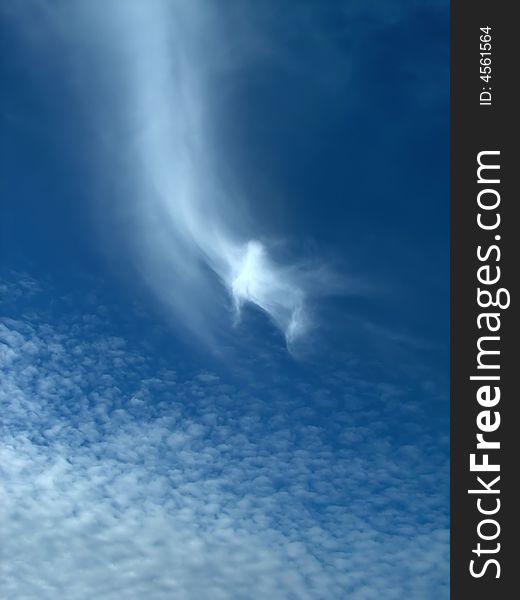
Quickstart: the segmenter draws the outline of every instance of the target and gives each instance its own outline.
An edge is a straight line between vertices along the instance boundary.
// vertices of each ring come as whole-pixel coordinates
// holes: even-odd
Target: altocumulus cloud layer
[[[230,51],[229,40],[236,32],[227,31],[220,14],[225,6],[208,0],[171,0],[91,2],[79,0],[69,3],[48,4],[32,3],[19,10],[21,27],[37,27],[46,42],[68,57],[63,64],[65,78],[80,77],[86,119],[93,122],[99,136],[89,150],[100,160],[97,169],[114,182],[125,182],[117,195],[120,213],[125,213],[125,234],[119,238],[126,249],[128,262],[136,264],[139,275],[182,324],[211,344],[219,327],[239,321],[243,304],[251,303],[265,312],[282,332],[290,346],[308,330],[311,320],[307,303],[314,290],[324,293],[333,284],[324,267],[275,259],[269,243],[248,213],[246,200],[219,176],[223,160],[216,153],[212,107],[213,88],[223,84],[230,85],[241,61],[240,48]],[[102,142],[112,139],[108,158]],[[113,154],[122,158],[118,164],[113,163]],[[226,146],[220,139],[220,152]]]
[[[331,367],[318,385],[286,375],[273,364],[265,366],[271,375],[238,386],[217,373],[173,368],[148,358],[143,350],[115,334],[107,310],[94,301],[88,313],[77,313],[75,297],[60,300],[59,321],[39,308],[45,296],[34,281],[22,278],[15,284],[2,284],[0,292],[11,301],[0,324],[2,443],[0,451],[0,528],[2,535],[0,570],[2,597],[11,600],[167,599],[348,599],[356,600],[416,598],[427,600],[447,596],[448,528],[446,505],[447,458],[436,437],[424,428],[413,405],[408,413],[399,410],[403,392],[393,384],[355,379],[345,368]],[[412,429],[421,440],[420,448],[395,439],[391,430],[398,423],[400,432]]]

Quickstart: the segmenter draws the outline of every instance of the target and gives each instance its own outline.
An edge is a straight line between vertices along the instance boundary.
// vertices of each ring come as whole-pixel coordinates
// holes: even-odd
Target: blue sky
[[[34,0],[1,8],[2,137],[1,304],[2,413],[2,536],[1,587],[6,598],[134,599],[349,598],[355,600],[448,597],[449,523],[449,337],[449,127],[448,6],[445,2],[252,1],[48,2]]]

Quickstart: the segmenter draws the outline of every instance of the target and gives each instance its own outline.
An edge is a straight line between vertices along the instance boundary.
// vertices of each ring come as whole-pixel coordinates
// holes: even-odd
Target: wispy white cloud
[[[100,202],[102,220],[107,226],[106,237],[122,245],[127,263],[136,265],[139,276],[171,311],[178,322],[211,343],[225,324],[238,323],[243,305],[249,303],[264,311],[291,345],[307,331],[311,323],[309,299],[340,287],[324,267],[276,255],[280,245],[269,241],[270,232],[260,230],[244,199],[223,173],[227,171],[224,140],[214,138],[217,128],[213,109],[214,87],[228,83],[241,56],[229,52],[232,33],[226,30],[226,20],[220,17],[224,7],[210,0],[180,1],[157,0],[98,3],[79,0],[65,5],[29,3],[38,10],[19,9],[27,21],[34,20],[42,36],[61,53],[66,52],[66,59],[61,62],[67,79],[77,81],[87,119],[100,134],[86,145],[97,163],[98,177],[110,180],[114,195]],[[125,214],[115,234],[111,213]],[[78,152],[82,151],[82,140],[78,140]]]
[[[215,330],[214,322],[223,318],[212,313],[221,311],[212,275],[223,285],[231,297],[236,321],[244,303],[252,303],[265,312],[291,343],[304,334],[309,325],[307,301],[319,284],[320,294],[328,287],[323,269],[314,275],[311,268],[302,264],[283,265],[274,258],[268,244],[248,216],[244,206],[219,176],[219,160],[214,154],[211,132],[215,130],[211,119],[212,85],[219,84],[214,72],[221,66],[215,57],[225,49],[225,33],[213,4],[206,2],[187,3],[138,2],[118,13],[114,19],[121,27],[120,43],[127,46],[128,59],[125,64],[128,80],[127,93],[119,100],[129,108],[130,116],[123,125],[133,138],[140,190],[132,200],[138,203],[137,217],[132,234],[146,239],[146,249],[141,245],[138,254],[145,276],[157,294],[196,330],[206,336]]]

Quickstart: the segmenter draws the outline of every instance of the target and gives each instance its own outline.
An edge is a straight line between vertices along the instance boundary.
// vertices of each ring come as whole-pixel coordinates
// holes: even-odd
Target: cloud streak
[[[141,246],[142,271],[155,292],[175,310],[198,333],[212,331],[211,320],[217,319],[213,275],[225,287],[232,301],[235,324],[240,318],[243,306],[249,302],[266,313],[291,345],[309,329],[307,301],[316,283],[310,269],[302,265],[282,265],[275,260],[267,243],[260,238],[251,222],[237,206],[238,202],[219,180],[217,162],[212,155],[209,76],[207,70],[216,67],[206,53],[222,51],[224,31],[218,31],[218,20],[208,2],[182,3],[132,3],[114,16],[117,23],[122,22],[122,43],[128,46],[127,74],[130,82],[126,102],[130,103],[132,116],[125,125],[133,132],[140,176],[140,192],[135,199],[138,204],[136,234],[147,239],[146,251]]]
[[[245,305],[251,304],[263,311],[283,334],[290,347],[310,329],[309,303],[318,287],[321,295],[332,283],[324,268],[275,255],[282,245],[269,242],[269,232],[260,231],[244,199],[222,175],[226,159],[215,150],[225,145],[217,135],[212,105],[214,87],[233,78],[234,67],[241,57],[231,55],[226,41],[229,35],[218,12],[223,8],[207,0],[189,2],[156,0],[145,2],[130,0],[106,3],[76,2],[58,9],[46,7],[52,31],[67,40],[68,73],[79,70],[87,82],[84,100],[89,117],[101,131],[98,139],[111,139],[110,151],[118,153],[119,162],[110,159],[111,169],[106,166],[107,153],[99,143],[92,148],[103,176],[124,183],[116,195],[117,213],[125,215],[122,231],[108,235],[124,247],[129,263],[135,264],[139,275],[179,322],[211,344],[225,323],[239,323]],[[106,218],[115,209],[103,202],[103,211],[108,230],[115,228],[114,221]],[[91,100],[89,86],[95,93]]]

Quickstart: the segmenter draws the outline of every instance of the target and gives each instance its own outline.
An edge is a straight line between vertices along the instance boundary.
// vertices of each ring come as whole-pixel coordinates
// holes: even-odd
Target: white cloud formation
[[[309,599],[396,600],[406,596],[426,600],[448,597],[448,533],[446,507],[447,467],[436,437],[419,432],[421,447],[392,444],[379,414],[367,410],[369,395],[389,392],[379,384],[341,383],[338,389],[305,385],[274,370],[266,388],[258,381],[237,387],[218,374],[205,371],[189,376],[153,362],[128,342],[114,335],[102,311],[89,315],[60,313],[59,323],[33,309],[26,318],[4,319],[0,325],[2,440],[0,452],[0,529],[1,533],[0,590],[6,600],[69,600],[180,599]],[[339,391],[359,397],[358,407],[353,400],[324,420]],[[16,286],[7,286],[7,297],[16,296]]]
[[[123,126],[132,132],[139,173],[140,190],[134,199],[138,204],[135,234],[146,239],[146,249],[141,245],[139,255],[144,275],[158,295],[195,329],[206,336],[215,326],[206,319],[217,303],[211,273],[223,284],[232,298],[236,320],[244,303],[252,303],[265,312],[284,334],[289,345],[308,329],[307,300],[319,282],[321,294],[324,288],[323,271],[313,276],[310,269],[302,265],[283,266],[274,260],[266,242],[261,240],[254,225],[241,209],[238,200],[219,178],[218,159],[212,155],[211,88],[219,79],[210,76],[216,67],[214,56],[226,49],[225,37],[214,6],[207,2],[184,3],[147,2],[126,3],[113,19],[121,26],[119,43],[126,47],[128,58],[123,66],[128,77],[127,94],[119,100],[130,109],[131,115]]]
[[[251,303],[266,313],[291,345],[310,328],[309,299],[337,286],[323,268],[275,255],[275,244],[268,242],[269,232],[260,231],[244,200],[223,175],[227,158],[218,155],[226,145],[220,138],[216,151],[213,100],[215,86],[232,83],[234,68],[242,57],[231,53],[228,39],[234,35],[225,29],[224,5],[207,0],[134,0],[103,2],[77,0],[68,4],[28,3],[34,9],[20,8],[21,22],[32,20],[40,38],[48,32],[45,42],[67,58],[61,61],[66,80],[79,81],[76,91],[83,95],[84,119],[94,123],[99,135],[86,144],[97,162],[98,176],[109,179],[114,195],[102,198],[100,213],[107,228],[106,237],[124,245],[127,262],[136,264],[140,276],[173,313],[177,321],[212,344],[225,323],[237,322],[244,304]],[[114,211],[125,215],[119,233],[108,215]],[[83,140],[79,140],[76,150],[82,151]]]

